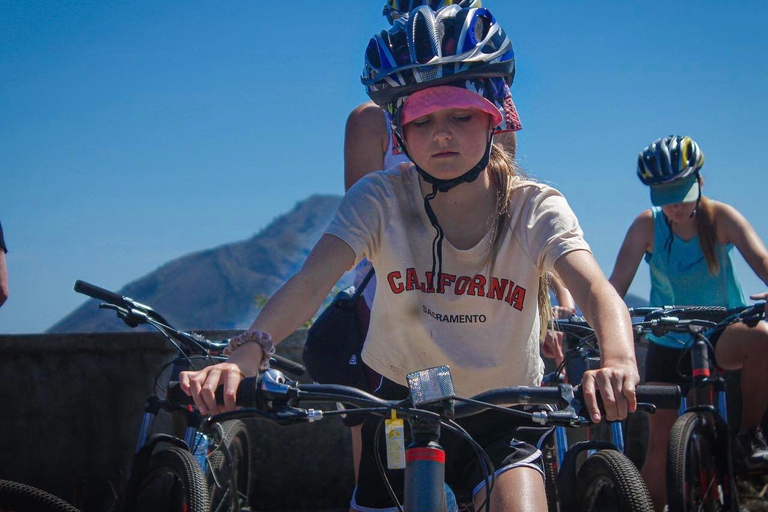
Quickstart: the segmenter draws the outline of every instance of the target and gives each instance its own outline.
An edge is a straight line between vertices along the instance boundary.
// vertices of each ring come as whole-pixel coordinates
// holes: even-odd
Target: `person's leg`
[[[522,512],[547,510],[547,503],[543,476],[538,470],[527,467],[516,467],[497,476],[495,486],[491,494],[491,509],[498,511],[518,511]],[[486,491],[484,485],[473,498],[475,510],[480,510],[480,506],[485,499]]]
[[[718,340],[716,347],[716,354],[718,365],[727,370],[734,370],[741,369],[742,411],[740,430],[745,431],[757,428],[760,424],[768,406],[768,388],[765,384],[765,379],[768,374],[768,323],[762,322],[752,328],[740,323],[727,327]]]
[[[727,328],[716,342],[716,353],[718,364],[723,368],[729,370],[741,369],[741,386],[742,410],[740,428],[735,440],[735,461],[738,467],[744,465],[748,468],[768,467],[768,445],[760,427],[763,418],[768,407],[768,388],[765,384],[765,377],[768,373],[768,324],[762,321],[756,326],[751,328],[743,324],[735,324]]]
[[[644,464],[640,472],[647,486],[656,511],[662,512],[667,501],[666,488],[667,451],[670,431],[678,416],[677,411],[658,409],[655,413],[649,415],[648,447]]]
[[[394,503],[381,476],[376,459],[375,451],[378,450],[382,460],[386,464],[386,451],[382,434],[379,446],[375,447],[375,434],[383,418],[376,416],[370,415],[365,418],[364,423],[351,431],[360,433],[360,440],[359,465],[355,490],[350,502],[350,510],[396,512],[397,508]],[[408,394],[408,389],[385,379],[374,394],[385,399],[404,399]],[[385,472],[395,494],[401,503],[403,502],[404,470],[388,470],[385,465]]]
[[[674,423],[678,417],[678,411],[672,410],[657,409],[655,413],[648,415],[649,421],[648,443],[645,460],[641,471],[641,475],[645,481],[656,511],[660,512],[664,509],[667,499],[667,455],[670,432]],[[667,384],[681,381],[678,371],[687,376],[691,373],[690,362],[690,355],[682,350],[668,347],[649,341],[646,359],[645,380],[647,384]]]

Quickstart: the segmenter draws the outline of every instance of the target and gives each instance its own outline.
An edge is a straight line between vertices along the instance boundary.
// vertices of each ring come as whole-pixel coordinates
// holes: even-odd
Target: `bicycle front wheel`
[[[577,507],[580,512],[652,512],[653,508],[649,492],[637,469],[631,461],[621,453],[615,450],[606,449],[599,451],[587,459],[579,470],[576,479],[576,487]]]
[[[714,429],[705,415],[694,412],[687,412],[677,419],[670,433],[667,465],[667,495],[670,512],[680,512],[699,511],[714,512],[731,510],[732,493],[726,467],[718,453]]]
[[[47,492],[37,488],[17,482],[5,480],[0,480],[0,511],[29,512],[79,512],[76,508],[65,501]]]
[[[157,452],[152,455],[146,471],[140,482],[134,501],[134,511],[139,512],[208,512],[209,504],[208,493],[202,469],[192,454],[188,450],[173,446]]]
[[[229,454],[229,461],[221,449],[214,450],[208,458],[207,478],[212,512],[229,509],[231,502],[231,494],[236,491],[239,508],[247,508],[250,503],[250,465],[251,461],[249,436],[247,426],[241,420],[233,420],[222,424],[223,431],[222,442]]]

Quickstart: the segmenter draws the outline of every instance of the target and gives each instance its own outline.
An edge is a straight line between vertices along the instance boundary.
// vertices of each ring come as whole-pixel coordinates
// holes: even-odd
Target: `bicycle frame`
[[[730,448],[731,430],[727,418],[727,409],[726,386],[722,370],[710,364],[708,338],[701,333],[695,332],[696,340],[692,346],[690,352],[692,371],[692,381],[689,388],[693,393],[693,405],[688,405],[687,393],[683,392],[679,416],[691,411],[702,416],[713,433],[717,444],[718,459],[726,462],[724,487],[723,492],[732,512],[739,511],[738,499],[735,487],[733,456]],[[714,493],[715,489],[702,489],[703,493]]]
[[[683,508],[701,501],[701,506],[715,504],[724,505],[733,512],[738,510],[738,498],[735,486],[733,459],[730,447],[731,435],[728,419],[726,388],[722,370],[710,362],[710,351],[714,355],[714,349],[708,340],[712,335],[723,330],[736,321],[754,325],[764,316],[765,302],[729,311],[721,307],[698,306],[651,308],[639,308],[633,312],[645,316],[645,320],[636,326],[642,330],[649,328],[656,336],[668,332],[687,333],[694,338],[693,344],[688,348],[691,365],[691,376],[683,376],[687,381],[679,410],[679,419],[675,422],[670,439],[668,466],[668,501],[671,509]],[[713,465],[721,470],[711,471],[707,464]],[[681,351],[681,358],[687,354]]]

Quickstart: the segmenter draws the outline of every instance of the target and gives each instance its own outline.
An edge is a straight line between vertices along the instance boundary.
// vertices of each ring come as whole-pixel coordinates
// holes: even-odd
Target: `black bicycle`
[[[636,465],[626,456],[623,425],[621,421],[607,421],[607,435],[604,428],[595,429],[588,425],[577,429],[560,426],[555,427],[554,434],[543,447],[549,510],[553,512],[578,509],[584,501],[601,503],[593,505],[590,509],[632,511],[653,510],[650,496]],[[583,317],[573,314],[568,319],[553,320],[552,329],[563,333],[563,360],[556,370],[544,377],[545,384],[567,381],[575,385],[580,383],[585,372],[602,366],[596,334]],[[638,410],[653,414],[657,407],[641,400],[638,404]],[[580,494],[586,487],[589,498]],[[663,408],[670,408],[668,401]]]
[[[318,421],[327,416],[342,414],[374,414],[382,417],[375,443],[379,444],[385,418],[390,417],[393,411],[401,418],[406,418],[410,426],[410,442],[405,453],[405,478],[404,509],[389,485],[388,489],[399,510],[435,512],[446,508],[444,479],[444,453],[439,443],[441,429],[449,430],[463,437],[474,449],[484,473],[488,492],[480,509],[490,510],[489,497],[493,489],[495,480],[493,464],[483,450],[454,420],[492,409],[527,419],[532,425],[573,427],[589,424],[589,418],[578,387],[565,384],[549,387],[523,386],[494,389],[471,398],[455,397],[449,367],[443,366],[408,374],[410,397],[402,401],[384,400],[352,387],[328,384],[298,384],[273,368],[261,373],[258,377],[242,380],[236,402],[243,408],[204,419],[200,428],[204,432],[213,431],[220,422],[252,418],[268,420],[284,425]],[[628,510],[621,501],[629,498],[615,496],[615,489],[633,485],[643,486],[641,479],[616,485],[614,467],[618,452],[604,449],[589,459],[579,472],[575,486],[575,499],[562,510]],[[680,394],[678,386],[655,387],[640,386],[637,390],[638,400],[661,407],[678,408]],[[168,394],[169,400],[179,406],[190,405],[192,400],[173,385]],[[346,406],[343,411],[336,409],[322,410],[302,407],[316,402],[340,401]],[[530,412],[496,405],[519,404],[553,406]],[[460,503],[462,510],[474,510],[472,503]],[[383,461],[376,459],[383,474]],[[649,501],[645,510],[651,510]]]
[[[659,337],[671,332],[689,334],[694,342],[682,351],[677,365],[684,396],[679,418],[675,422],[670,433],[667,464],[667,496],[669,512],[708,511],[739,511],[739,502],[735,482],[731,446],[732,438],[727,419],[726,385],[722,370],[717,366],[714,348],[710,339],[738,321],[754,327],[764,316],[765,302],[760,302],[751,306],[729,310],[723,307],[671,306],[660,308],[636,308],[631,310],[632,316],[640,316],[644,319],[634,325],[638,333],[651,333]],[[680,368],[685,357],[689,357],[691,362],[691,374],[683,372]],[[690,392],[690,405],[684,397]]]
[[[171,403],[165,395],[169,382],[178,380],[179,372],[187,370],[198,370],[226,359],[222,354],[229,340],[211,341],[196,333],[177,330],[161,315],[148,306],[78,279],[74,286],[74,291],[102,301],[99,308],[116,311],[118,317],[128,326],[149,325],[161,332],[178,351],[178,357],[158,370],[155,376],[155,394],[147,398],[143,418],[125,488],[119,500],[119,510],[124,512],[145,511],[203,512],[248,509],[250,505],[250,485],[251,443],[246,425],[239,421],[222,422],[204,433],[198,429],[203,418],[195,408]],[[269,360],[272,365],[298,376],[304,373],[303,366],[276,355]],[[155,419],[162,410],[171,414],[172,432],[150,434]]]

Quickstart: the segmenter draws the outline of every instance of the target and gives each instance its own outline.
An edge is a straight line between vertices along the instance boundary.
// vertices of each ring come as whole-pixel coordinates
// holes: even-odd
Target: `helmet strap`
[[[699,211],[700,203],[702,196],[701,186],[699,178],[699,173],[700,172],[696,171],[696,176],[698,188],[698,194],[696,202],[695,207],[692,211],[689,217],[690,218],[694,217],[698,212]]]

